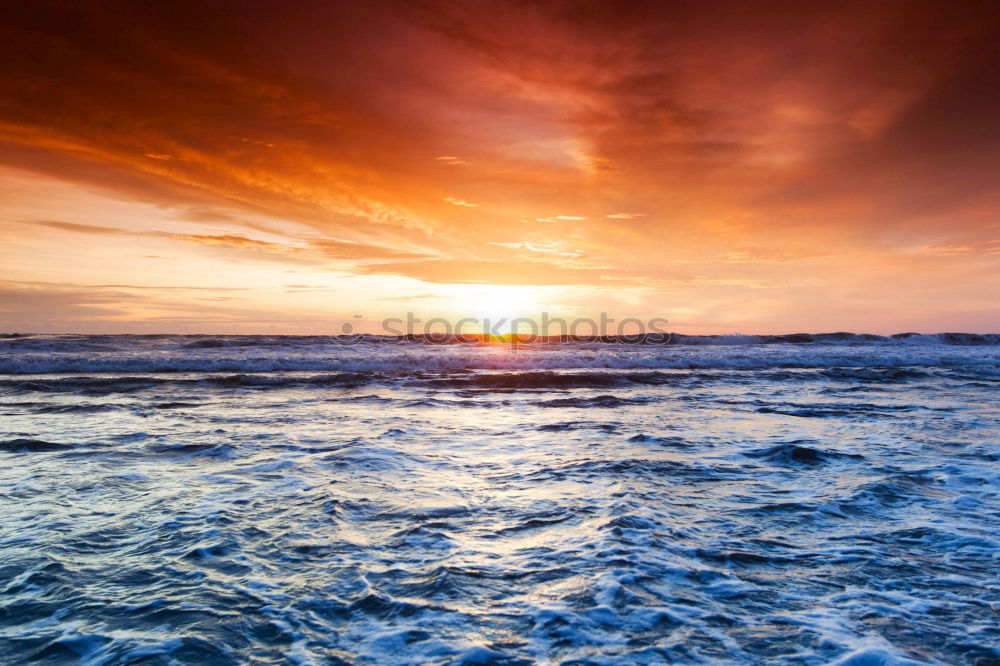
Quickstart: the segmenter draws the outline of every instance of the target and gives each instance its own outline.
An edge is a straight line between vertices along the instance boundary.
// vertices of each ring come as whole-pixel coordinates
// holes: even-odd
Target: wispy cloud
[[[239,249],[246,249],[279,254],[287,254],[303,252],[304,248],[292,246],[285,244],[259,240],[236,234],[207,235],[191,234],[169,234],[169,238],[212,246],[220,246]]]
[[[28,221],[29,224],[78,233],[97,234],[125,234],[129,235],[136,234],[136,232],[118,228],[95,225],[84,224],[47,220],[38,220],[36,221]]]
[[[7,280],[0,280],[0,284],[12,285],[24,289],[50,289],[109,290],[142,290],[165,291],[205,291],[216,292],[239,291],[247,291],[251,288],[239,287],[220,287],[177,285],[168,286],[158,285],[112,284],[105,284],[35,281]]]
[[[411,252],[356,242],[327,238],[303,237],[294,239],[305,245],[296,245],[259,240],[236,234],[208,235],[188,235],[170,234],[171,238],[212,246],[216,246],[303,258],[317,258],[341,260],[415,259],[429,257],[427,253]]]
[[[292,242],[284,243],[258,239],[235,233],[213,234],[185,234],[154,230],[142,231],[103,226],[44,220],[33,220],[26,223],[69,232],[87,234],[157,237],[212,247],[259,252],[303,259],[311,257],[318,259],[367,260],[390,259],[417,259],[430,257],[429,253],[403,250],[344,240],[311,236],[297,236],[288,238]]]
[[[424,300],[441,298],[440,295],[429,293],[417,293],[419,294],[397,296],[381,297],[373,300],[379,301],[400,302],[405,302],[417,300]]]
[[[636,281],[639,276],[611,269],[566,267],[544,262],[523,261],[427,260],[425,261],[382,263],[366,266],[364,270],[371,274],[390,274],[414,278],[428,283],[457,284],[532,285],[536,286],[553,285],[609,285],[611,280],[620,285]]]
[[[368,260],[377,259],[415,259],[426,258],[431,255],[423,252],[410,251],[388,248],[380,246],[327,238],[319,239],[311,238],[308,242],[311,248],[321,253],[324,257],[334,259]]]
[[[523,250],[530,253],[571,258],[579,258],[585,256],[582,252],[566,250],[558,243],[507,242],[490,242],[489,244],[495,246],[518,250]]]
[[[469,166],[469,162],[459,157],[453,156],[441,156],[434,158],[437,160],[449,165],[454,166]]]
[[[453,205],[463,207],[478,207],[480,204],[471,203],[464,200],[451,197],[445,197],[443,200]]]
[[[935,255],[952,256],[980,254],[989,256],[1000,255],[1000,239],[963,244],[950,244],[928,245],[921,248],[922,252]]]
[[[644,217],[647,215],[644,213],[623,213],[619,213],[609,214],[604,217],[617,220],[629,220]]]
[[[587,219],[586,217],[565,215],[557,215],[555,216],[538,218],[534,218],[536,222],[550,223],[564,221],[583,221]]]

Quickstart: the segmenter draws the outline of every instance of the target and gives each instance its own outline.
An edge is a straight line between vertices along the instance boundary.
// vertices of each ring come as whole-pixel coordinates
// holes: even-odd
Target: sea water
[[[1000,347],[993,338],[925,336],[891,339],[838,336],[803,344],[736,338],[681,339],[681,344],[542,343],[520,346],[341,340],[320,337],[240,336],[25,336],[0,340],[0,659],[3,663],[542,664],[778,663],[783,664],[1000,664]]]

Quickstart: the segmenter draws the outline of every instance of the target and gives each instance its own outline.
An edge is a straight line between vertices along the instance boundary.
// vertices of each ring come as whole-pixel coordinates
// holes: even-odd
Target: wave
[[[804,439],[764,448],[743,452],[745,456],[756,458],[778,465],[790,465],[794,464],[807,465],[819,465],[841,460],[859,460],[864,459],[861,455],[823,449],[819,449],[804,445]]]
[[[68,335],[0,333],[0,351],[101,351],[150,348],[168,349],[207,350],[242,348],[305,348],[327,345],[430,345],[439,346],[458,345],[475,346],[497,344],[498,338],[481,335],[454,335],[438,336],[414,334],[398,336],[380,335],[166,335]],[[826,344],[867,344],[874,343],[896,345],[935,344],[955,346],[977,346],[1000,345],[1000,333],[947,332],[931,334],[909,332],[890,335],[846,332],[826,333],[689,335],[678,333],[658,333],[623,335],[553,336],[518,336],[515,341],[520,345],[665,345],[670,346],[699,345]],[[512,335],[502,339],[511,343]]]
[[[280,388],[296,386],[358,387],[372,378],[353,374],[330,374],[310,376],[291,376],[252,374],[222,375],[211,374],[191,377],[163,376],[60,376],[29,380],[0,380],[0,387],[22,392],[53,393],[71,392],[89,396],[101,396],[113,394],[133,393],[161,387],[224,388]],[[160,408],[194,407],[198,404],[174,401],[155,405]],[[92,408],[74,405],[66,411],[82,411]],[[93,410],[100,411],[115,408],[107,405],[95,405]],[[46,408],[52,411],[57,411],[64,408],[58,406]]]
[[[765,362],[755,368],[745,365],[694,370],[663,369],[654,371],[599,368],[539,371],[471,371],[464,369],[436,372],[399,368],[397,363],[386,361],[379,372],[337,372],[315,373],[291,372],[226,372],[118,374],[113,372],[83,373],[12,374],[0,377],[0,395],[65,394],[97,398],[115,395],[131,396],[170,389],[198,392],[203,390],[262,391],[293,389],[337,390],[327,400],[374,402],[389,400],[377,395],[353,395],[348,392],[365,387],[387,386],[437,392],[414,401],[413,406],[486,406],[507,403],[482,401],[483,395],[564,393],[581,389],[604,393],[551,400],[551,395],[532,404],[557,407],[611,406],[618,400],[646,401],[650,398],[620,398],[609,393],[670,388],[711,390],[712,386],[753,385],[760,382],[789,385],[831,382],[831,376],[825,369],[803,368],[775,371]],[[948,411],[952,407],[866,402],[800,402],[764,399],[740,400],[715,397],[711,401],[760,413],[802,417],[900,417],[914,411]],[[946,380],[966,386],[968,377],[975,375],[984,388],[993,388],[1000,379],[996,366],[988,363],[982,366],[940,367],[929,373],[894,375],[894,389],[923,386],[926,379]],[[90,413],[134,408],[130,403],[60,403],[3,401],[4,406],[30,408],[31,413]],[[888,374],[880,373],[870,375],[860,373],[852,388],[883,392]],[[156,393],[155,402],[147,406],[163,409],[200,407],[188,397],[175,399]],[[683,401],[707,399],[682,393],[674,398]],[[383,369],[396,364],[394,372]],[[833,382],[842,380],[838,371]]]
[[[618,408],[631,405],[639,405],[650,401],[650,399],[640,398],[625,398],[609,395],[600,395],[600,396],[585,398],[581,397],[563,398],[536,402],[532,404],[542,407],[557,408]]]
[[[173,373],[257,374],[283,372],[309,372],[336,375],[338,382],[352,373],[359,382],[378,373],[396,375],[455,374],[441,379],[442,388],[527,388],[536,380],[548,387],[556,382],[588,381],[598,385],[613,385],[620,379],[591,377],[586,379],[545,376],[486,376],[490,372],[555,372],[571,370],[618,371],[775,371],[826,370],[828,379],[847,382],[904,382],[924,378],[941,369],[962,372],[965,378],[977,381],[1000,380],[1000,346],[903,345],[873,343],[854,345],[763,345],[725,346],[557,345],[526,348],[406,345],[323,345],[298,349],[247,347],[192,349],[145,347],[120,351],[0,351],[0,375],[83,374],[101,373],[143,375]],[[667,384],[673,377],[635,374],[627,380],[634,383]],[[460,373],[480,373],[463,379]],[[701,378],[711,380],[710,372]]]
[[[34,439],[21,438],[6,440],[0,441],[0,451],[7,452],[41,452],[62,451],[72,449],[71,445]]]

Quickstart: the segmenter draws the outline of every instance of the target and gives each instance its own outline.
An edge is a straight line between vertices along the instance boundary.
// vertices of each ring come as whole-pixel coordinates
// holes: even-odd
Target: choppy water
[[[502,347],[363,344],[349,347],[314,338],[30,337],[0,341],[0,659],[7,663],[301,663],[416,664],[901,663],[998,664],[1000,652],[1000,345],[954,346],[937,340],[702,346],[540,345],[514,352]]]

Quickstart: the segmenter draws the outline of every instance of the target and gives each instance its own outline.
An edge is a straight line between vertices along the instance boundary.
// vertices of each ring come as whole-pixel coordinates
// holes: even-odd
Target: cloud
[[[441,156],[434,158],[437,160],[445,163],[452,166],[469,166],[470,163],[458,157],[452,156]]]
[[[0,331],[23,333],[67,332],[82,333],[157,333],[170,332],[203,333],[207,332],[230,333],[259,331],[261,322],[267,322],[268,330],[294,332],[303,330],[303,323],[312,332],[321,334],[329,331],[329,315],[325,313],[310,314],[277,312],[261,307],[254,307],[247,299],[223,293],[210,295],[204,292],[243,292],[243,289],[220,289],[196,287],[164,287],[133,285],[107,285],[59,284],[24,281],[18,283],[0,280]],[[167,296],[151,293],[155,290],[165,290]],[[196,290],[191,294],[177,293],[188,289]]]
[[[520,242],[490,242],[490,244],[495,246],[518,250],[524,250],[530,253],[575,258],[580,258],[585,256],[583,252],[569,251],[562,248],[561,244],[552,242],[544,243]]]
[[[212,246],[221,246],[240,249],[246,249],[272,253],[285,254],[303,252],[303,248],[291,246],[285,244],[263,241],[236,234],[211,235],[183,234],[169,234],[169,238]]]
[[[832,256],[832,252],[817,250],[792,249],[782,250],[758,247],[745,247],[736,249],[714,259],[726,263],[779,263],[799,261]]]
[[[415,300],[438,299],[442,297],[440,295],[429,293],[421,293],[407,296],[394,296],[384,297],[373,299],[379,301],[402,302],[406,302]]]
[[[368,275],[404,275],[430,281],[590,285],[656,292],[662,307],[716,308],[703,321],[731,321],[715,315],[733,307],[761,326],[776,318],[838,317],[845,327],[853,307],[910,322],[932,288],[943,313],[992,308],[988,270],[1000,197],[995,175],[1000,153],[995,111],[1000,107],[1000,4],[912,1],[805,3],[786,0],[726,4],[723,12],[704,3],[630,2],[460,3],[431,0],[342,3],[307,0],[292,10],[272,0],[207,5],[191,0],[162,4],[39,2],[0,5],[0,162],[117,199],[105,226],[80,194],[67,194],[63,210],[81,204],[79,216],[48,211],[45,192],[29,175],[0,183],[0,216],[34,221],[45,234],[5,230],[3,262],[13,276],[63,275],[67,248],[80,244],[92,256],[79,282],[108,284],[106,267],[124,262],[110,251],[127,245],[136,257],[155,255],[172,239],[171,256],[188,253],[200,263],[242,261],[287,263]],[[746,284],[773,285],[765,300],[744,304]],[[178,223],[147,230],[149,203]],[[932,281],[926,271],[948,255],[949,279]],[[697,269],[704,278],[662,277],[677,266]],[[105,265],[92,257],[112,238]],[[838,293],[841,311],[829,307],[826,291]],[[709,289],[718,300],[701,305]]]
[[[216,234],[183,234],[160,231],[136,231],[112,227],[80,224],[48,220],[27,222],[31,224],[70,232],[89,234],[158,237],[213,247],[252,251],[304,259],[372,260],[383,259],[417,259],[430,257],[427,253],[400,250],[350,241],[310,236],[299,236],[291,238],[300,245],[260,240],[236,233]]]
[[[343,95],[341,88],[363,89],[341,68],[314,74],[271,67],[267,49],[288,49],[286,38],[303,27],[289,24],[290,14],[277,12],[271,27],[286,34],[273,40],[265,33],[243,39],[234,29],[248,14],[223,9],[215,13],[183,0],[163,11],[137,11],[125,6],[3,8],[0,62],[20,62],[19,67],[0,67],[0,83],[6,92],[0,106],[0,150],[6,163],[55,170],[80,181],[105,185],[159,203],[199,202],[264,212],[329,230],[366,226],[380,234],[390,231],[402,239],[422,236],[429,223],[392,195],[401,182],[411,189],[420,176],[406,174],[414,156],[404,146],[417,146],[420,133],[410,130],[406,110],[391,118],[383,110],[381,94]],[[371,25],[366,10],[317,5],[316,10],[337,25]],[[334,42],[348,53],[373,36],[350,35],[352,28]],[[273,10],[259,4],[244,9],[267,14]],[[170,101],[184,98],[183,108]],[[30,82],[43,81],[44,91]],[[385,78],[405,81],[406,75]]]
[[[29,222],[32,224],[70,232],[94,234],[128,234],[135,233],[121,229],[103,226],[65,222],[59,221],[40,220]]]
[[[236,234],[206,235],[190,235],[170,234],[170,238],[211,246],[216,246],[274,254],[305,260],[318,259],[351,260],[406,259],[416,259],[429,257],[426,253],[411,252],[354,242],[327,238],[304,237],[295,239],[306,244],[303,246],[259,240]]]
[[[49,289],[0,286],[0,325],[5,332],[30,332],[55,325],[127,316],[128,310],[123,303],[133,299],[129,295],[64,289]]]
[[[921,251],[928,254],[948,256],[975,255],[982,255],[991,256],[1000,255],[1000,239],[991,240],[967,244],[948,244],[930,245],[922,247]]]
[[[4,284],[23,291],[35,289],[42,290],[142,290],[167,291],[209,291],[214,292],[247,291],[250,288],[238,287],[217,287],[176,285],[172,286],[150,285],[120,284],[102,284],[59,282],[55,282],[19,280],[0,280],[0,284]]]
[[[587,218],[579,216],[558,215],[556,216],[540,218],[535,218],[535,222],[542,222],[547,223],[563,221],[583,221]]]
[[[429,283],[458,284],[535,285],[580,285],[607,286],[634,281],[636,276],[609,269],[564,267],[542,262],[451,260],[428,260],[424,261],[383,263],[368,266],[363,270],[370,274],[391,274],[414,278]]]
[[[480,205],[472,203],[459,199],[451,197],[445,197],[444,200],[456,206],[465,207],[477,207]]]
[[[325,238],[323,239],[309,239],[309,244],[311,248],[317,251],[327,258],[361,260],[388,259],[417,259],[429,257],[428,253],[406,251],[347,241]]]

